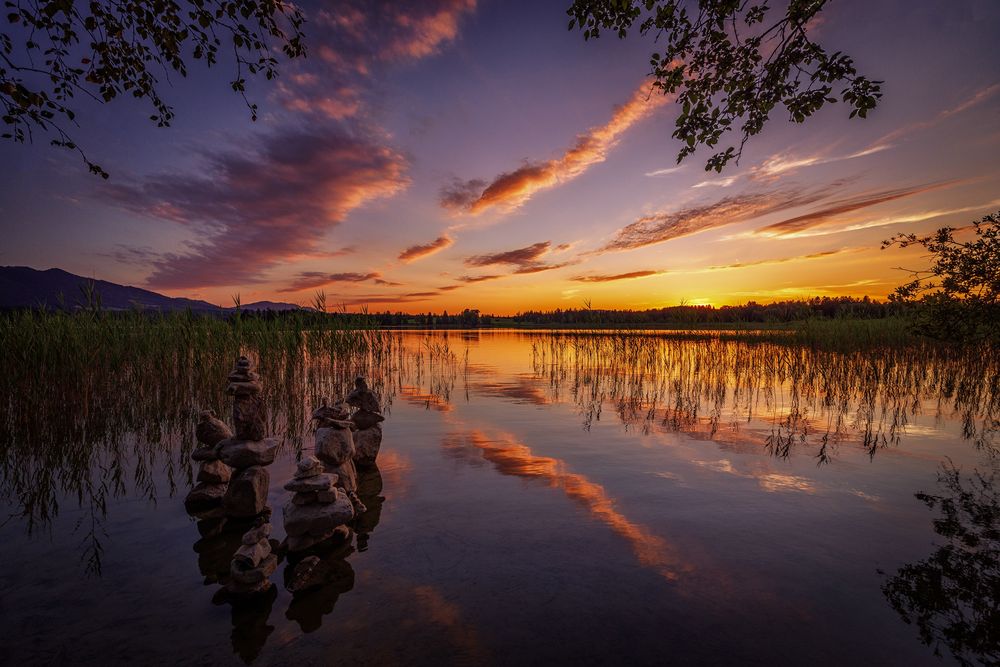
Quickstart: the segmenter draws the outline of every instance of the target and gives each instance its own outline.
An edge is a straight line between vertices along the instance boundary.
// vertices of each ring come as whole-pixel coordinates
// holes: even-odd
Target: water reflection
[[[294,624],[303,635],[330,628],[331,613],[348,628],[359,626],[343,609],[374,598],[360,558],[405,560],[395,510],[410,504],[428,512],[423,484],[453,481],[431,467],[444,454],[489,474],[523,479],[525,494],[546,494],[579,508],[572,530],[584,535],[592,527],[622,539],[627,567],[639,565],[671,582],[667,589],[703,594],[704,579],[730,577],[737,586],[743,573],[709,562],[692,522],[661,520],[673,510],[665,504],[647,507],[619,503],[636,471],[604,475],[619,465],[610,451],[577,458],[572,448],[518,434],[546,420],[544,433],[596,439],[613,432],[617,445],[675,450],[675,459],[640,473],[659,476],[662,486],[643,489],[644,497],[662,501],[669,486],[672,499],[736,502],[783,495],[794,519],[801,504],[824,520],[842,510],[821,504],[838,469],[845,482],[836,488],[890,506],[892,485],[858,478],[857,452],[880,458],[892,447],[921,458],[924,472],[950,450],[976,451],[987,460],[996,452],[1000,420],[1000,360],[988,354],[963,354],[932,347],[832,352],[740,341],[674,340],[660,336],[486,332],[471,334],[386,333],[386,353],[348,358],[250,354],[266,377],[267,430],[283,438],[278,468],[300,456],[311,407],[323,396],[345,396],[357,374],[367,374],[387,413],[395,405],[410,421],[380,455],[381,468],[359,470],[358,493],[368,511],[355,518],[349,538],[320,554],[313,585],[292,591],[272,590],[254,602],[219,593],[214,601],[231,607],[233,651],[247,663],[275,645],[275,628]],[[169,360],[155,374],[136,364],[96,368],[92,377],[61,378],[53,369],[42,370],[37,377],[56,389],[10,393],[0,409],[0,499],[8,522],[30,533],[50,527],[61,512],[80,510],[76,528],[85,568],[100,574],[109,512],[125,512],[115,499],[129,498],[170,507],[191,488],[195,416],[202,408],[225,412],[225,398],[217,380],[232,360],[199,354],[188,360]],[[980,527],[963,534],[948,521],[937,524],[948,543],[926,559],[901,569],[886,587],[886,598],[928,643],[968,661],[996,662],[996,562],[996,495],[966,496],[949,489],[933,506],[957,508],[957,521],[980,521]],[[430,622],[464,655],[482,655],[483,629],[473,630],[478,610],[467,604],[464,615],[446,581],[431,584],[398,576],[397,590],[381,591],[379,601],[396,596],[421,610],[422,618],[381,610],[417,635]],[[188,578],[216,588],[224,584],[245,527],[218,519],[200,521],[176,541],[187,554]],[[824,468],[775,469],[799,453],[829,465]],[[278,579],[291,584],[302,557],[283,561]],[[130,536],[148,529],[132,525],[114,548],[127,555]],[[419,516],[419,524],[434,527],[440,515]],[[710,482],[690,470],[718,472]],[[917,480],[916,465],[898,479]],[[912,461],[889,457],[903,468]],[[460,495],[448,507],[463,508]],[[975,532],[977,545],[962,542]]]
[[[646,528],[631,521],[615,509],[613,501],[602,486],[581,475],[567,471],[564,462],[554,458],[535,455],[528,447],[508,433],[492,439],[480,430],[451,434],[441,445],[448,455],[458,458],[466,457],[470,451],[477,452],[501,474],[536,480],[561,491],[569,498],[587,510],[593,518],[605,524],[629,542],[640,563],[655,570],[668,580],[676,580],[680,573],[691,570],[692,566],[682,560],[666,540],[653,534]]]
[[[940,419],[959,419],[963,437],[982,450],[995,451],[1000,422],[1000,361],[996,356],[929,346],[872,349],[844,353],[765,343],[713,340],[692,341],[637,334],[570,334],[535,338],[530,345],[535,376],[548,387],[548,401],[572,400],[589,429],[609,405],[623,425],[648,433],[659,428],[717,440],[723,431],[738,432],[744,425],[763,426],[743,434],[774,456],[787,457],[795,446],[812,445],[819,462],[830,462],[840,442],[856,442],[872,456],[881,448],[897,445],[916,416],[929,413]]]
[[[232,626],[231,641],[234,653],[246,664],[251,664],[260,654],[275,629],[269,622],[274,603],[278,596],[278,589],[272,585],[267,591],[251,597],[235,596],[228,593],[225,588],[220,589],[212,600],[215,605],[230,605]]]
[[[933,522],[935,532],[946,541],[924,560],[904,566],[882,586],[885,597],[906,623],[915,625],[923,643],[932,647],[938,657],[946,650],[963,665],[1000,665],[1000,493],[995,485],[999,468],[986,475],[977,471],[970,475],[951,465],[945,465],[939,476],[940,495],[917,493],[916,497],[941,515]]]

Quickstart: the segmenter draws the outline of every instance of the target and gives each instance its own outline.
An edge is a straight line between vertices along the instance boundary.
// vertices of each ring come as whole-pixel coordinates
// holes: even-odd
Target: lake
[[[350,543],[324,556],[334,576],[321,588],[292,596],[283,584],[287,562],[280,562],[270,591],[248,602],[220,597],[219,573],[226,570],[242,533],[203,536],[182,503],[191,486],[194,415],[206,406],[226,415],[225,376],[233,358],[180,381],[167,364],[140,369],[94,368],[115,381],[96,381],[49,406],[44,398],[5,397],[0,486],[0,618],[0,664],[823,664],[991,664],[1000,659],[997,625],[997,497],[992,485],[1000,442],[1000,370],[993,354],[924,347],[835,352],[711,335],[678,339],[659,333],[484,331],[390,331],[391,351],[377,358],[289,369],[262,357],[258,367],[268,394],[270,432],[284,440],[270,472],[274,538],[284,539],[281,510],[298,457],[312,449],[307,417],[321,396],[342,397],[355,373],[366,373],[387,414],[377,469],[362,473],[359,492],[369,511],[357,519]],[[942,501],[953,510],[950,523],[940,521]]]

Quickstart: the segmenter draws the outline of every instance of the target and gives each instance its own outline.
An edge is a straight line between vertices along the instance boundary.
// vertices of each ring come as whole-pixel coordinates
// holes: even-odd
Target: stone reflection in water
[[[385,499],[382,495],[383,483],[381,473],[374,463],[359,470],[358,485],[358,493],[368,510],[359,515],[354,522],[354,527],[357,537],[357,545],[358,551],[363,552],[368,549],[370,537],[380,521],[382,507]]]
[[[995,486],[997,470],[988,475],[979,472],[963,477],[960,470],[946,464],[938,477],[943,495],[919,493],[916,497],[941,514],[933,523],[935,531],[946,540],[925,560],[903,566],[882,586],[885,597],[906,623],[915,625],[923,643],[933,648],[935,655],[941,656],[945,649],[962,665],[1000,665],[1000,496]]]
[[[297,622],[304,633],[313,632],[321,627],[323,616],[332,612],[339,597],[353,589],[355,577],[353,568],[346,558],[355,550],[349,540],[338,544],[328,543],[314,553],[298,558],[293,562],[291,558],[284,574],[285,586],[294,595],[285,615],[287,619]]]
[[[224,588],[219,590],[211,602],[217,605],[229,604],[231,608],[231,616],[232,628],[231,639],[233,650],[245,664],[251,664],[259,655],[275,627],[268,623],[278,592],[277,588],[272,586],[266,591],[258,595],[250,596],[234,596]]]

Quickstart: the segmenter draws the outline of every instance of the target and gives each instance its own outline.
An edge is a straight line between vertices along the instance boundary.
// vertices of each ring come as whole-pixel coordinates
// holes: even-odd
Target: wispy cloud
[[[985,101],[1000,91],[1000,82],[979,90],[955,106],[940,112],[929,120],[912,123],[899,128],[885,135],[876,141],[875,144],[890,144],[899,140],[908,135],[934,126],[954,115],[961,113]]]
[[[666,273],[665,271],[651,270],[640,270],[625,273],[605,275],[583,275],[572,277],[571,280],[578,282],[584,282],[597,283],[636,279],[659,275]]]
[[[840,200],[818,210],[768,225],[755,231],[753,235],[766,236],[780,236],[793,234],[826,224],[831,220],[847,213],[939,189],[953,185],[959,181],[946,181],[881,191]]]
[[[262,137],[258,149],[246,152],[222,152],[205,154],[205,166],[196,174],[159,174],[128,183],[107,186],[102,193],[127,210],[171,221],[198,230],[199,240],[190,242],[188,252],[161,254],[152,260],[147,284],[153,288],[176,289],[245,284],[263,281],[264,272],[280,263],[307,256],[329,256],[320,245],[323,235],[345,219],[350,212],[372,200],[393,195],[407,186],[406,161],[399,153],[354,134],[348,134],[332,126],[316,125],[309,130],[281,131]]]
[[[748,192],[726,197],[712,203],[677,210],[646,215],[619,230],[611,240],[597,252],[605,252],[630,250],[753,219],[765,215],[795,208],[824,199],[844,185],[845,181],[837,181],[828,186],[809,190],[791,187],[766,191]]]
[[[505,277],[504,275],[496,274],[490,274],[492,275],[470,276],[462,276],[457,279],[462,282],[470,284],[495,280]]]
[[[454,243],[453,239],[447,236],[443,235],[428,243],[414,245],[407,248],[399,254],[398,259],[408,263],[429,256],[449,247]]]
[[[838,255],[862,252],[871,248],[850,247],[818,252],[810,254],[788,257],[764,259],[720,265],[711,266],[695,272],[732,270],[752,267],[780,264],[826,258]]]
[[[762,181],[771,180],[788,174],[804,167],[814,166],[859,158],[874,154],[891,148],[892,144],[884,142],[847,154],[830,156],[819,153],[807,156],[798,156],[788,153],[780,153],[770,157],[751,169],[748,176],[751,180]]]
[[[477,214],[495,207],[510,210],[521,206],[537,193],[557,186],[579,176],[592,166],[604,161],[610,151],[628,129],[668,101],[666,96],[653,92],[649,83],[644,81],[627,103],[617,109],[608,123],[592,129],[578,137],[575,144],[559,157],[547,161],[529,162],[512,171],[500,174],[488,182],[478,179],[456,181],[442,190],[440,200],[442,206],[472,214]]]
[[[362,273],[354,272],[329,273],[314,271],[301,272],[293,282],[286,287],[278,290],[280,292],[295,292],[336,283],[362,283],[371,281],[377,284],[390,285],[398,285],[381,279],[381,274],[377,272]]]
[[[659,169],[645,173],[645,176],[650,177],[656,177],[663,176],[675,173],[680,171],[683,169],[683,165],[678,165],[673,167]]]
[[[735,183],[741,177],[737,176],[730,176],[732,177],[719,178],[702,181],[692,186],[694,188],[717,187],[728,187]]]
[[[465,265],[481,267],[506,264],[524,266],[536,263],[540,257],[548,253],[551,246],[551,241],[545,241],[517,249],[488,254],[477,255],[466,258]]]

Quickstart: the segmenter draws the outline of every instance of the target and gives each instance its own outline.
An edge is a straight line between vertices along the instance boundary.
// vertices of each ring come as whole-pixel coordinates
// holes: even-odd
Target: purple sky
[[[675,166],[677,144],[670,136],[676,109],[666,98],[648,95],[647,65],[652,43],[636,34],[623,41],[608,35],[590,43],[566,28],[565,2],[436,0],[398,3],[339,2],[336,10],[306,5],[309,58],[286,66],[277,85],[258,82],[249,91],[262,110],[257,124],[227,85],[228,69],[195,72],[165,90],[178,115],[171,129],[154,128],[144,107],[128,99],[103,107],[80,102],[79,142],[112,176],[106,183],[90,175],[72,154],[45,146],[0,143],[0,264],[61,268],[84,275],[227,304],[237,291],[244,302],[272,299],[305,303],[321,288],[330,303],[416,311],[471,308],[503,313],[529,308],[578,307],[588,298],[595,307],[660,307],[681,302],[715,304],[839,294],[883,296],[906,277],[895,267],[920,265],[919,251],[878,250],[880,241],[896,233],[962,225],[1000,207],[1000,169],[994,165],[1000,142],[1000,59],[995,57],[1000,5],[994,0],[942,2],[833,0],[814,34],[821,44],[853,55],[861,72],[885,81],[883,103],[867,120],[848,120],[845,104],[834,104],[801,126],[779,114],[722,175],[704,172],[704,151]]]

